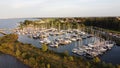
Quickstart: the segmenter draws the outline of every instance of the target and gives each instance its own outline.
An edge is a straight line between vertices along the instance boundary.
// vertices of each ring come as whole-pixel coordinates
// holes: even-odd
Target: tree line
[[[87,26],[93,26],[102,28],[107,29],[118,31],[120,31],[120,20],[118,18],[114,17],[97,17],[93,18],[85,18],[84,24]]]
[[[66,18],[46,18],[44,19],[45,18],[42,19],[33,21],[27,20],[26,20],[22,22],[20,22],[20,26],[18,26],[23,28],[30,25],[33,25],[33,27],[45,28],[49,29],[50,28],[54,28],[66,30],[67,29],[77,29],[84,28],[84,25],[79,23],[80,22],[76,22],[74,19],[74,21],[70,20],[63,20]]]

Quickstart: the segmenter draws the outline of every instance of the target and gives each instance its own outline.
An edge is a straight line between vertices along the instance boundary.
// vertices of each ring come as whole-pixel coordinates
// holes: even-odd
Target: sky
[[[23,18],[30,17],[85,17],[102,16],[120,16],[120,0],[0,0],[0,18],[20,18],[25,17]]]

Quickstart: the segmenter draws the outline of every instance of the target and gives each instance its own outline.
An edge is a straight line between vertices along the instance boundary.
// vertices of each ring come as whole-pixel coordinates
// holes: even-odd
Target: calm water
[[[111,50],[106,52],[106,53],[101,56],[100,55],[101,60],[108,63],[119,64],[120,64],[120,60],[119,62],[120,58],[120,56],[119,51],[120,53],[120,47],[118,46],[114,46]],[[17,27],[17,23],[18,25],[20,21],[23,21],[27,19],[1,19],[0,22],[0,28],[12,29],[13,28]],[[74,55],[73,54],[71,51],[75,46],[76,44],[77,46],[78,42],[74,42],[68,45],[62,46],[57,47],[59,48],[50,48],[48,49],[53,50],[57,52],[61,52],[68,51],[70,55]],[[26,36],[24,36],[20,35],[18,40],[24,43],[28,43],[32,44],[37,47],[40,48],[41,46],[39,42],[39,40],[35,40],[31,38],[29,38]],[[88,40],[92,41],[90,40],[92,40],[92,38],[90,39],[84,40],[82,43],[84,44],[87,43]],[[30,19],[33,20],[35,19]],[[0,35],[1,37],[1,33]]]
[[[9,55],[3,54],[1,55],[0,53],[0,68],[29,68],[29,67],[25,65],[16,59],[16,58]],[[18,25],[20,21],[22,21],[27,20],[25,19],[0,19],[0,30],[1,28],[4,29],[12,29],[17,27],[17,23]],[[34,20],[32,19],[27,19],[29,20]],[[3,36],[1,33],[0,36]]]
[[[29,68],[29,67],[23,64],[15,58],[9,55],[2,54],[1,56],[0,54],[0,68]]]

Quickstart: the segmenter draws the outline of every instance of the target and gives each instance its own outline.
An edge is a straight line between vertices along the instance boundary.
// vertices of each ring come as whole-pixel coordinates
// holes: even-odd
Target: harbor
[[[63,30],[59,30],[55,28],[48,28],[50,29],[42,28],[37,28],[29,26],[30,27],[26,27],[22,29],[16,29],[14,32],[20,35],[25,35],[29,38],[36,39],[34,40],[39,40],[39,45],[42,46],[42,44],[46,44],[47,45],[51,48],[59,48],[59,46],[67,46],[65,45],[70,46],[68,45],[74,42],[76,42],[79,44],[75,44],[73,49],[71,51],[75,54],[82,56],[84,56],[88,58],[93,58],[95,57],[103,54],[107,51],[111,49],[112,49],[112,48],[115,44],[115,42],[108,39],[109,40],[106,40],[100,37],[96,36],[96,34],[89,34],[84,31],[82,31],[78,29],[71,29]],[[88,39],[87,40],[87,41],[84,40]],[[92,38],[91,40],[89,39]]]
[[[1,29],[7,28],[5,29],[10,29],[14,30],[13,32],[17,33],[19,36],[18,41],[25,43],[31,44],[35,46],[36,47],[41,48],[42,44],[41,42],[44,40],[46,41],[46,39],[52,42],[53,43],[49,43],[49,45],[47,44],[49,49],[59,53],[64,53],[66,51],[70,54],[68,55],[81,56],[80,54],[74,53],[73,52],[74,49],[76,48],[80,49],[79,48],[84,46],[88,46],[88,44],[90,44],[94,45],[94,43],[99,41],[99,37],[101,36],[91,33],[91,34],[87,32],[84,30],[80,29],[80,27],[76,29],[61,29],[63,28],[59,29],[54,27],[51,28],[51,30],[55,30],[55,32],[50,31],[49,32],[50,28],[42,27],[42,29],[40,28],[32,27],[34,26],[28,27],[28,31],[27,32],[27,28],[23,28],[23,30],[19,30],[18,27],[20,25],[15,25],[20,23],[19,22],[26,20],[27,19],[7,19],[9,20],[5,19],[7,20],[0,20],[0,22],[3,24],[1,25],[0,26]],[[111,49],[107,49],[104,53],[103,51],[102,54],[96,55],[99,56],[102,61],[109,63],[112,62],[110,63],[116,64],[120,63],[118,60],[119,59],[119,55],[118,52],[120,51],[119,47],[120,49],[120,47],[115,44],[112,48],[111,46]],[[71,43],[63,44],[65,45],[61,44],[63,45],[57,43],[55,43],[59,41],[57,40],[66,40],[66,38],[69,38],[72,37],[70,41],[71,41]],[[82,35],[80,36],[79,34],[75,33],[77,30],[80,34],[82,31],[84,35],[82,37]],[[10,25],[5,25],[5,23],[9,23],[12,22]],[[46,36],[44,37],[43,38],[39,36],[39,34],[42,36]],[[103,41],[106,42],[111,40],[109,40],[110,39]],[[36,31],[37,32],[38,32],[38,37],[37,35]],[[76,40],[79,38],[81,40]],[[84,56],[86,57],[85,55],[81,55],[84,57]],[[78,38],[76,38],[77,35]],[[74,35],[75,37],[73,37]],[[54,40],[55,42],[53,42]],[[85,52],[84,54],[86,54]],[[72,32],[73,31],[75,32]],[[91,36],[93,37],[90,37]],[[87,37],[89,38],[86,38]],[[97,41],[94,41],[95,40]],[[88,54],[87,55],[88,57]],[[110,59],[112,60],[109,60]]]
[[[0,17],[0,68],[120,68],[120,53],[119,55],[120,49],[120,8],[119,10],[120,4],[120,0],[90,0],[92,1],[86,0],[58,0],[60,1],[54,0],[21,0],[3,1],[1,0],[0,5],[1,12]]]
[[[39,39],[39,42],[42,44],[47,44],[49,46],[54,47],[55,46],[53,46],[55,44],[56,44],[55,47],[56,47],[59,47],[56,45],[66,45],[76,41],[82,41],[84,39],[90,38],[94,36],[90,34],[87,34],[83,31],[79,31],[78,29],[66,30],[62,30],[58,31],[58,30],[54,28],[48,29],[43,29],[45,28],[40,29],[36,28],[35,30],[32,28],[29,27],[21,30],[18,30],[18,29],[14,32],[20,35],[26,35],[30,38],[37,39]],[[54,44],[52,45],[51,44],[52,44]]]

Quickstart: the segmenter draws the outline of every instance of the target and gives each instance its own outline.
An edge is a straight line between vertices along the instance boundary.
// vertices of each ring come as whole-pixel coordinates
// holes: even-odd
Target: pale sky
[[[120,0],[0,0],[0,18],[13,18],[30,17],[77,17],[75,16],[79,17],[98,16],[120,16]]]

